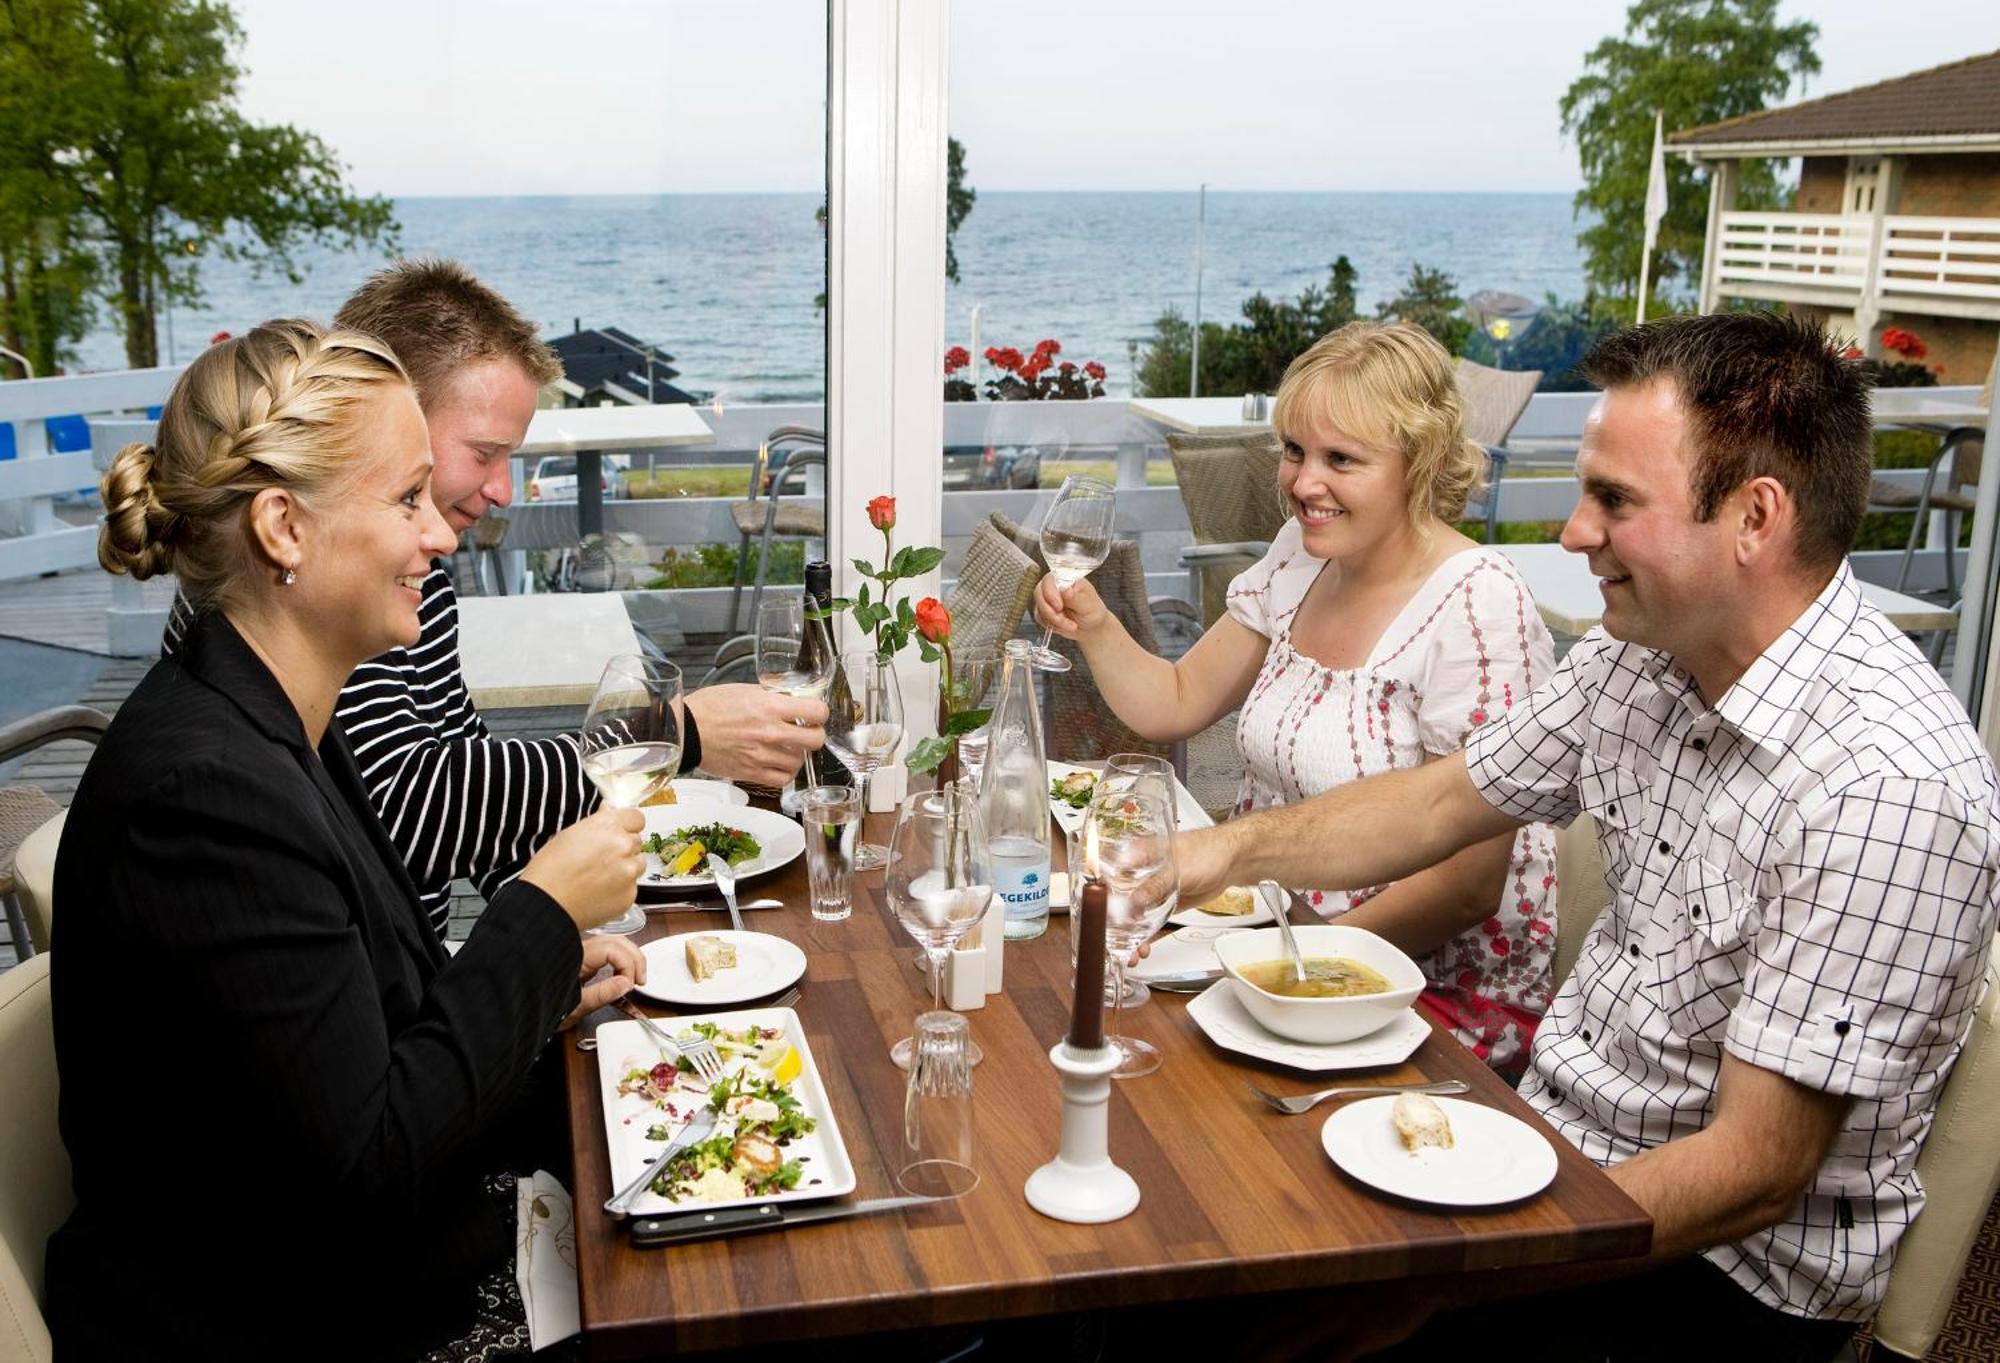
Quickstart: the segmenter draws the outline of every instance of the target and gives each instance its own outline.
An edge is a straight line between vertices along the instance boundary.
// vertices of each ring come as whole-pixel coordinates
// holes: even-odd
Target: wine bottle
[[[816,630],[809,618],[801,646],[800,665],[802,670],[813,670],[824,652],[830,664],[838,659],[837,618],[832,612],[832,568],[827,560],[812,560],[805,565],[804,585],[807,611],[823,615]],[[819,784],[853,784],[857,780],[828,748],[823,747],[809,757]],[[835,686],[842,683],[836,668]]]

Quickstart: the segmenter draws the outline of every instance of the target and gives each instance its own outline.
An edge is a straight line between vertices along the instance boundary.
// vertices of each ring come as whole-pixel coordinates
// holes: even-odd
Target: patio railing
[[[2000,218],[1889,215],[1882,219],[1881,240],[1876,239],[1875,220],[1869,216],[1762,212],[1731,212],[1722,214],[1716,276],[1718,291],[1735,297],[1822,304],[1871,312],[1900,310],[1932,315],[2000,319]]]

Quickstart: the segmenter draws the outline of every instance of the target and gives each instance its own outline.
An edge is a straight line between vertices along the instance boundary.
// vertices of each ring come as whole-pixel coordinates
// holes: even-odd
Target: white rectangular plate
[[[1183,784],[1176,781],[1177,827],[1184,830],[1213,826],[1213,821]],[[1066,833],[1074,834],[1082,825],[1084,810],[1074,808],[1050,796],[1051,813]],[[1046,764],[1049,779],[1052,783],[1086,767],[1051,760]]]
[[[803,1068],[791,1087],[809,1115],[817,1120],[816,1130],[785,1148],[786,1157],[805,1160],[804,1174],[796,1189],[722,1204],[690,1201],[672,1202],[649,1191],[641,1195],[629,1209],[633,1215],[651,1215],[724,1206],[801,1202],[844,1195],[853,1192],[858,1182],[798,1015],[790,1008],[762,1008],[656,1020],[671,1036],[680,1034],[696,1022],[709,1022],[731,1031],[752,1027],[780,1028],[799,1053]],[[660,1110],[639,1096],[618,1094],[618,1084],[629,1068],[657,1064],[661,1051],[636,1021],[622,1020],[601,1024],[595,1033],[613,1191],[639,1176],[663,1146],[644,1138],[649,1125],[667,1120]]]

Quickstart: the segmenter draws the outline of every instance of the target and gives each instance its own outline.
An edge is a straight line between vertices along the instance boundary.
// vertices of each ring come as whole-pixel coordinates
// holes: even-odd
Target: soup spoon
[[[1265,880],[1259,883],[1260,895],[1268,887],[1276,901],[1274,913],[1297,983],[1304,984],[1307,978],[1303,959],[1289,920],[1287,896],[1281,887],[1274,881]]]

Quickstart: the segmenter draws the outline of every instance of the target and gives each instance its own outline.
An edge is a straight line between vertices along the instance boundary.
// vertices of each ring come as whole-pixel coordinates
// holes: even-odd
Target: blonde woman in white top
[[[1291,364],[1278,391],[1272,426],[1284,445],[1278,484],[1292,514],[1263,559],[1231,583],[1226,613],[1177,664],[1147,653],[1133,641],[1085,580],[1065,592],[1049,577],[1037,589],[1037,618],[1081,646],[1108,705],[1135,733],[1161,743],[1193,735],[1240,706],[1238,742],[1247,767],[1238,810],[1298,801],[1362,776],[1415,765],[1458,750],[1473,729],[1516,704],[1553,672],[1552,644],[1522,580],[1504,555],[1473,542],[1453,527],[1485,466],[1483,451],[1465,438],[1450,358],[1428,334],[1411,325],[1355,322],[1323,338]],[[1353,893],[1297,887],[1321,914],[1378,932],[1417,958],[1430,982],[1422,1004],[1494,1068],[1518,1074],[1549,995],[1556,920],[1553,833],[1533,824],[1390,885]]]

